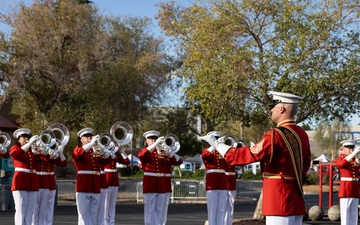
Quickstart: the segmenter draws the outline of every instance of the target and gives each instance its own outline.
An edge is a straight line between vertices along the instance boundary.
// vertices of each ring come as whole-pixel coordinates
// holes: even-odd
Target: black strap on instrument
[[[281,135],[285,143],[288,148],[291,158],[295,173],[299,189],[304,199],[302,184],[303,159],[301,139],[295,131],[289,127],[285,126],[281,126],[274,129],[275,130]]]

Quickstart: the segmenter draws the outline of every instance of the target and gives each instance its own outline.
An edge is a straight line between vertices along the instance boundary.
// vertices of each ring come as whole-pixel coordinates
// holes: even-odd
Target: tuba
[[[0,152],[2,152],[2,154],[6,153],[7,149],[8,145],[9,146],[11,142],[11,136],[7,133],[0,131]]]
[[[119,146],[123,146],[128,144],[131,142],[133,135],[133,130],[131,126],[127,123],[123,121],[119,121],[115,123],[111,126],[110,133]]]

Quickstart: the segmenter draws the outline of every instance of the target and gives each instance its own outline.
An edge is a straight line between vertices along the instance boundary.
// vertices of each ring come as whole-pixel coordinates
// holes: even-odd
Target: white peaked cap
[[[16,139],[18,139],[20,136],[25,134],[30,136],[31,131],[29,130],[31,129],[25,128],[21,128],[17,129],[15,132],[14,130],[13,137]]]
[[[155,130],[151,130],[146,132],[142,135],[146,138],[154,136],[159,137],[160,134],[161,133]]]
[[[283,103],[296,104],[300,101],[299,100],[303,99],[302,97],[287,93],[281,92],[270,91],[270,93],[273,97],[273,103]]]
[[[340,145],[341,143],[343,147],[348,146],[355,146],[356,144],[356,140],[348,139],[350,140],[345,140],[340,142]]]
[[[212,135],[216,137],[221,137],[222,135],[222,133],[218,131],[212,131],[206,134],[208,135]]]
[[[85,135],[85,134],[89,134],[93,135],[93,129],[91,128],[84,128],[80,130],[77,134],[78,137],[81,137]]]

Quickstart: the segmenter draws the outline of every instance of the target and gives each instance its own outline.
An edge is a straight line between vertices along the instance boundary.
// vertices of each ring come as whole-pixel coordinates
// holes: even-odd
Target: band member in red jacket
[[[170,201],[171,185],[171,172],[172,166],[181,164],[182,160],[178,155],[174,154],[169,155],[161,150],[158,145],[166,140],[164,137],[159,137],[160,133],[152,130],[144,133],[143,136],[145,137],[147,146],[140,151],[138,155],[143,167],[144,173],[143,182],[144,204],[144,217],[145,225],[166,225],[168,206]]]
[[[30,138],[30,129],[26,128],[21,128],[16,130],[13,134],[14,138],[16,139],[17,143],[11,147],[10,151],[10,155],[13,161],[15,169],[14,175],[12,181],[11,190],[13,195],[15,206],[15,216],[14,220],[16,225],[30,225],[32,221],[33,214],[37,195],[39,188],[38,179],[35,168],[37,163],[41,160],[41,156],[37,155],[32,152],[31,145],[38,140],[38,136],[36,134]]]
[[[227,169],[228,165],[224,158],[215,148],[210,147],[204,149],[202,153],[202,158],[205,166],[206,172],[206,196],[207,200],[208,220],[208,225],[224,225],[227,199],[227,177],[225,171]],[[214,135],[214,137],[219,138],[223,135],[217,131],[212,131],[206,135]]]
[[[236,182],[236,173],[235,166],[233,165],[227,165],[225,170],[226,178],[227,199],[226,206],[225,216],[225,220],[224,225],[231,225],[233,224],[233,220],[234,206],[236,195],[236,187],[237,189]]]
[[[114,151],[115,153],[110,154],[111,162],[105,165],[105,170],[108,187],[106,195],[105,208],[105,225],[114,225],[115,221],[116,203],[119,185],[118,171],[117,170],[116,164],[118,163],[128,165],[130,164],[130,159],[129,161],[128,157],[124,151],[115,149]],[[114,147],[117,148],[119,147]]]
[[[336,164],[339,169],[340,173],[340,184],[339,191],[338,195],[340,204],[340,216],[342,225],[358,225],[358,214],[359,192],[359,181],[358,177],[359,169],[359,160],[356,156],[360,151],[360,147],[355,148],[355,144],[356,140],[346,140],[341,142],[342,146],[339,152],[343,152],[336,161]]]
[[[302,180],[305,176],[310,164],[310,158],[311,154],[308,136],[302,128],[296,125],[295,118],[300,97],[292,94],[279,92],[270,92],[274,98],[270,105],[271,113],[271,119],[277,123],[277,127],[266,132],[260,142],[251,147],[246,146],[239,148],[234,148],[218,141],[213,135],[206,135],[198,139],[206,141],[224,156],[227,162],[231,165],[245,165],[250,163],[259,161],[262,167],[263,187],[263,198],[262,213],[266,218],[266,225],[301,225],[303,217],[306,212],[302,186]]]
[[[36,173],[38,176],[39,186],[39,190],[33,217],[32,225],[42,224],[47,225],[53,225],[53,218],[55,201],[56,191],[56,180],[54,170],[55,165],[62,167],[66,167],[69,163],[63,153],[64,147],[59,145],[58,147],[59,152],[49,152],[49,160],[45,162],[40,162],[36,169]]]
[[[79,140],[79,145],[75,147],[72,153],[73,161],[75,165],[77,170],[76,187],[76,199],[78,214],[78,225],[93,225],[97,224],[98,218],[100,195],[100,158],[98,154],[92,148],[96,142],[99,138],[99,134],[93,137],[93,128],[84,128],[77,133]],[[107,159],[108,154],[103,156]]]

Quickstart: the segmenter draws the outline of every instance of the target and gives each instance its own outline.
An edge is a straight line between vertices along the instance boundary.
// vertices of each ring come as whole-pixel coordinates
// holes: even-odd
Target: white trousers
[[[167,217],[168,207],[170,200],[170,193],[144,193],[144,219],[145,225],[165,225],[166,223]]]
[[[225,215],[227,199],[227,190],[209,190],[207,191],[206,192],[207,203],[208,217],[208,224],[211,225],[224,225],[225,223]]]
[[[99,205],[98,220],[97,225],[104,225],[105,217],[105,209],[106,193],[107,189],[101,189],[100,197],[99,201]]]
[[[236,190],[228,190],[227,193],[227,201],[226,205],[225,220],[224,224],[227,225],[232,225],[233,223],[233,221],[234,205],[236,194]]]
[[[76,192],[76,199],[78,215],[78,225],[96,225],[98,216],[99,206],[100,194],[81,192]]]
[[[48,194],[47,211],[47,215],[46,224],[49,225],[53,225],[53,220],[54,210],[55,204],[56,190],[49,190]]]
[[[40,188],[37,195],[36,200],[34,203],[34,211],[32,219],[32,225],[44,225],[48,224],[46,222],[47,218],[48,198],[49,191],[48,189]]]
[[[266,225],[302,225],[303,215],[294,215],[292,216],[266,216]]]
[[[106,193],[105,208],[105,225],[115,225],[115,221],[116,203],[118,191],[118,186],[109,186]]]
[[[357,225],[358,223],[358,207],[359,199],[357,198],[340,198],[340,211],[341,225]]]
[[[35,203],[38,192],[36,191],[28,191],[16,190],[12,192],[15,205],[15,214],[14,219],[15,225],[29,225],[32,223],[32,219],[34,211]]]

